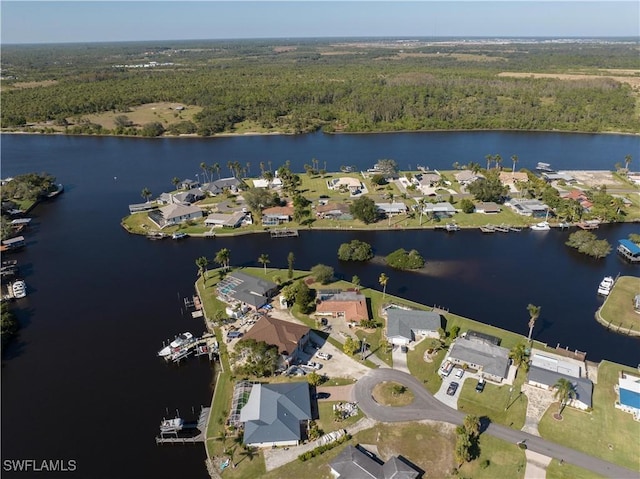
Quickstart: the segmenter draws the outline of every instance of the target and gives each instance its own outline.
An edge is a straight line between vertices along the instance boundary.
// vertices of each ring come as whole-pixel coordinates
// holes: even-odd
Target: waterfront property
[[[317,295],[316,316],[329,316],[335,318],[341,318],[350,323],[358,323],[361,321],[369,319],[369,315],[365,296],[361,293],[353,291],[331,290],[318,290]]]
[[[438,331],[442,324],[441,316],[433,311],[411,310],[396,308],[388,308],[386,311],[387,316],[386,333],[387,338],[391,344],[398,345],[408,345],[413,341],[422,337],[428,337],[435,338],[439,337]]]
[[[618,395],[618,399],[615,404],[615,407],[625,412],[632,414],[635,420],[640,421],[640,377],[632,375],[626,372],[621,371],[618,379],[618,383],[616,386],[616,391]]]
[[[161,229],[170,226],[176,225],[190,220],[194,220],[203,217],[203,210],[197,206],[191,205],[187,206],[179,204],[170,204],[166,206],[150,212],[148,213],[149,219]]]
[[[619,245],[617,249],[618,253],[624,257],[624,258],[633,263],[640,263],[640,246],[628,239],[619,240]]]
[[[499,383],[508,377],[508,373],[510,364],[509,354],[509,350],[477,336],[465,335],[467,336],[458,338],[452,343],[448,358],[452,363],[460,365],[465,365],[477,370],[484,377],[488,379]]]
[[[336,479],[413,479],[420,476],[420,472],[413,468],[406,462],[400,460],[398,456],[393,456],[385,463],[370,452],[359,445],[355,446],[349,445],[330,463],[331,472]]]
[[[240,411],[240,420],[244,425],[243,443],[248,446],[261,447],[292,446],[298,445],[303,437],[304,422],[312,418],[309,388],[308,382],[299,382],[272,384],[253,384],[247,403]]]
[[[512,198],[504,204],[511,207],[517,214],[524,216],[543,217],[547,214],[549,207],[538,199],[520,199]]]
[[[247,214],[242,212],[234,212],[230,214],[222,213],[212,213],[208,215],[204,222],[207,226],[226,228],[236,228],[240,226],[247,216]]]
[[[477,180],[484,177],[482,174],[474,172],[471,170],[464,170],[455,174],[456,181],[462,186],[467,186]]]
[[[349,192],[352,197],[361,193],[362,193],[365,188],[361,181],[359,179],[352,177],[340,177],[327,181],[327,187],[331,190],[345,190]]]
[[[221,300],[228,303],[239,304],[250,308],[256,310],[268,303],[269,299],[277,293],[277,286],[274,282],[249,275],[240,271],[234,271],[228,275],[216,285],[216,290],[218,295]]]
[[[531,353],[531,361],[528,373],[528,384],[552,391],[559,379],[567,379],[573,386],[576,397],[572,399],[566,404],[584,410],[592,407],[593,382],[584,376],[586,367],[583,361],[533,349]]]
[[[353,219],[348,205],[341,203],[327,203],[325,204],[320,204],[315,208],[316,216],[322,219],[349,220]]]
[[[406,204],[401,202],[396,202],[392,203],[374,203],[380,213],[386,217],[391,217],[400,214],[406,214],[407,210]]]
[[[436,204],[429,203],[425,204],[423,208],[423,213],[428,214],[432,214],[438,217],[450,217],[454,215],[457,211],[449,202],[434,203]]]
[[[252,339],[276,346],[284,363],[291,365],[300,356],[309,340],[310,328],[306,326],[288,321],[284,321],[267,316],[262,316],[251,328],[244,336],[245,339]]]
[[[500,206],[494,202],[480,202],[475,205],[475,213],[492,214],[498,214],[501,210]]]
[[[290,222],[294,213],[294,208],[291,206],[280,206],[276,207],[265,208],[262,212],[262,224],[265,226],[276,226],[281,224]]]

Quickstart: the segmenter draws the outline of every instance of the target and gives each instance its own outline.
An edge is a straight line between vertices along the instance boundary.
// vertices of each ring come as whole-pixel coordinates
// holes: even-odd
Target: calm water
[[[222,239],[154,242],[126,234],[118,224],[129,203],[141,201],[140,192],[146,185],[156,194],[172,187],[171,177],[194,178],[201,162],[226,164],[230,161],[250,162],[252,173],[259,171],[258,163],[271,161],[274,169],[288,159],[297,171],[314,157],[330,170],[346,164],[366,169],[381,158],[393,158],[404,168],[418,165],[449,169],[454,161],[484,163],[485,153],[499,153],[506,159],[513,154],[520,155],[519,167],[532,167],[540,160],[567,169],[609,169],[629,153],[638,158],[640,138],[628,136],[482,132],[456,133],[234,138],[179,140],[153,140],[2,135],[2,177],[33,171],[49,171],[65,184],[66,192],[57,200],[39,206],[32,214],[35,223],[28,235],[28,247],[17,255],[30,292],[17,311],[23,326],[19,339],[6,351],[2,372],[2,459],[75,459],[79,468],[76,477],[106,478],[151,477],[206,477],[203,447],[157,447],[154,441],[159,419],[178,408],[184,416],[210,402],[212,371],[207,363],[193,360],[178,367],[168,366],[154,356],[164,339],[184,330],[202,333],[202,323],[182,315],[180,297],[192,292],[196,273],[195,258],[204,255],[212,258],[221,247],[229,247],[233,265],[256,265],[259,254],[268,253],[273,267],[286,267],[289,250],[295,252],[295,267],[304,269],[320,262],[331,265],[348,280],[357,273],[364,286],[378,287],[377,278],[383,270],[390,278],[387,291],[427,304],[446,306],[453,312],[527,334],[527,303],[543,306],[534,334],[536,339],[586,351],[590,360],[608,359],[636,366],[640,360],[638,341],[605,331],[592,317],[600,302],[594,292],[602,276],[620,273],[638,275],[638,271],[612,254],[603,261],[593,261],[564,247],[566,232],[482,235],[473,231],[448,234],[437,232],[303,232],[299,238],[271,240],[262,235]],[[381,256],[399,247],[418,249],[429,262],[427,274],[403,273],[375,265],[340,264],[336,257],[338,245],[355,237],[370,242]],[[598,229],[598,235],[613,242],[639,230],[638,225],[620,225]]]

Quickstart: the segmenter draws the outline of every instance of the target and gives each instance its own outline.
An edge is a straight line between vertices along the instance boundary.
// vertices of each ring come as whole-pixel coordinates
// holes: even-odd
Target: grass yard
[[[618,279],[598,314],[607,323],[611,323],[611,328],[615,330],[619,329],[623,331],[633,330],[640,331],[640,315],[634,311],[633,304],[633,300],[640,290],[640,277],[624,276]]]
[[[410,349],[407,354],[407,364],[411,374],[423,383],[425,387],[431,394],[435,394],[440,389],[442,382],[442,377],[437,373],[441,363],[444,358],[446,353],[445,349],[438,351],[433,357],[433,362],[428,362],[424,361],[424,354],[426,350],[435,346],[440,341],[429,339],[425,339],[416,345],[414,350]]]
[[[410,390],[398,383],[392,382],[384,382],[376,385],[372,392],[372,396],[377,403],[386,406],[398,407],[410,405],[414,400],[414,395]]]
[[[336,421],[334,418],[333,406],[338,402],[330,401],[318,401],[319,419],[316,420],[318,427],[322,430],[324,434],[335,431],[340,429],[344,429],[352,425],[362,418],[363,418],[363,414],[358,408],[358,414],[341,421]]]
[[[459,477],[478,479],[490,479],[501,478],[518,479],[524,477],[526,466],[526,459],[525,452],[521,450],[515,445],[485,434],[480,436],[479,446],[480,448],[480,453],[479,457],[472,461],[463,465],[459,470]]]
[[[605,361],[598,368],[598,383],[594,388],[592,413],[583,412],[570,407],[564,408],[562,421],[555,421],[552,416],[557,411],[558,403],[554,404],[549,408],[540,422],[539,429],[542,437],[600,458],[640,472],[640,456],[638,452],[640,437],[640,423],[633,420],[632,416],[615,408],[614,404],[617,398],[614,389],[620,370],[634,374],[638,372],[633,368]]]
[[[108,129],[114,129],[116,126],[114,121],[115,117],[122,115],[126,116],[136,127],[140,127],[147,123],[154,122],[160,122],[165,128],[172,123],[176,123],[182,121],[191,121],[196,114],[202,110],[202,107],[194,106],[189,106],[180,112],[174,109],[181,104],[175,103],[161,102],[163,103],[152,103],[130,108],[131,111],[125,113],[112,111],[89,115],[82,115],[82,117],[87,119],[93,123],[99,124]],[[74,124],[74,117],[66,118],[70,123]]]
[[[571,464],[563,463],[561,466],[558,460],[553,459],[546,470],[546,479],[573,479],[577,478],[584,479],[604,479],[605,476],[602,476],[590,471]]]
[[[525,394],[519,394],[520,389],[526,378],[526,373],[520,370],[514,384],[512,393],[509,392],[510,386],[506,385],[498,386],[488,381],[483,392],[479,393],[475,391],[477,380],[473,379],[466,379],[458,401],[458,410],[468,414],[473,414],[479,416],[487,416],[493,422],[520,430],[524,425],[528,400]]]

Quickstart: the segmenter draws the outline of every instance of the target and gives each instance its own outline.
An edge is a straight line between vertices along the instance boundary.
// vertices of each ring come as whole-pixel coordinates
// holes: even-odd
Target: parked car
[[[452,396],[455,394],[459,385],[457,382],[451,382],[446,392],[447,395]]]
[[[238,338],[243,336],[243,333],[239,331],[229,331],[227,334],[227,338],[228,340]]]
[[[464,369],[460,368],[456,368],[455,371],[455,377],[459,379],[463,377],[464,373]]]
[[[475,389],[477,391],[475,392],[481,393],[484,389],[486,382],[484,379],[480,379]]]
[[[454,364],[448,361],[441,367],[440,372],[441,376],[446,377],[448,377],[454,367]]]
[[[321,359],[327,360],[331,359],[331,354],[319,351],[316,354],[317,357]]]
[[[322,364],[310,361],[306,363],[306,365],[311,368],[318,370],[322,368]]]

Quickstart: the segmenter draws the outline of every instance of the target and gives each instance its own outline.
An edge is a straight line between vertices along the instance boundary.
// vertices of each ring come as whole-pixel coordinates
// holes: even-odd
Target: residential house
[[[188,190],[200,187],[201,183],[198,181],[193,180],[189,179],[184,179],[186,180],[183,180],[178,184],[179,188],[184,190]]]
[[[433,187],[439,183],[442,177],[436,173],[420,173],[413,176],[411,182],[418,187],[426,187],[428,188]]]
[[[544,217],[550,209],[547,205],[536,199],[520,199],[512,198],[504,204],[510,207],[518,214],[525,216]]]
[[[575,183],[576,179],[571,174],[567,172],[563,172],[559,171],[560,172],[542,172],[541,176],[548,182],[557,181],[563,181],[566,183]]]
[[[592,207],[593,207],[593,203],[589,199],[585,192],[581,190],[575,189],[566,194],[560,196],[564,199],[568,199],[573,200],[579,203],[585,212],[590,212]]]
[[[198,206],[192,205],[169,204],[156,210],[149,212],[148,215],[151,221],[155,223],[158,227],[163,228],[167,226],[177,225],[186,221],[201,218],[203,215],[203,211]]]
[[[233,303],[238,302],[251,308],[256,310],[268,303],[269,299],[276,294],[278,287],[274,282],[249,275],[240,271],[235,271],[230,273],[222,280],[217,284],[216,288],[219,298],[228,303]]]
[[[392,307],[386,310],[387,319],[386,330],[386,336],[390,343],[397,345],[408,345],[418,337],[430,337],[435,338],[439,337],[438,329],[442,326],[441,316],[433,311],[409,310]]]
[[[499,179],[503,185],[508,187],[511,192],[518,192],[517,183],[527,183],[529,180],[527,173],[523,172],[511,172],[501,171],[499,175]]]
[[[531,359],[527,378],[530,385],[549,390],[554,389],[555,385],[561,378],[569,381],[573,386],[576,397],[567,404],[572,406],[584,410],[592,407],[592,402],[593,384],[588,378],[584,377],[586,369],[584,361],[569,358],[544,351],[532,349],[531,354]]]
[[[467,335],[457,338],[451,345],[448,358],[452,363],[460,365],[465,365],[477,370],[486,378],[499,383],[507,378],[510,363],[509,354],[509,350],[484,339],[477,337]]]
[[[396,202],[392,203],[374,203],[380,213],[388,217],[400,214],[406,214],[407,210],[406,204],[402,202]]]
[[[480,202],[475,205],[475,213],[492,214],[496,214],[501,211],[500,207],[497,203],[493,202]]]
[[[353,177],[340,177],[327,181],[327,185],[329,189],[334,190],[340,190],[345,189],[349,191],[351,195],[355,195],[359,193],[363,188],[362,182],[358,179]]]
[[[172,200],[171,203],[186,205],[192,204],[205,198],[206,194],[202,189],[198,188],[194,188],[187,191],[174,193],[172,196]]]
[[[248,446],[261,447],[294,446],[298,445],[303,437],[304,423],[312,418],[311,413],[311,405],[308,381],[300,382],[273,384],[257,384],[253,385],[247,402],[240,412],[240,421],[244,424],[243,443]]]
[[[275,177],[270,181],[266,179],[262,178],[257,179],[253,180],[254,188],[271,188],[273,189],[282,187],[282,181],[279,177]]]
[[[291,221],[294,213],[294,208],[291,206],[279,206],[277,207],[273,207],[267,208],[262,211],[262,224],[266,226],[276,226]]]
[[[462,170],[454,175],[459,184],[463,186],[467,186],[477,180],[485,177],[479,173],[475,173],[471,170]]]
[[[425,203],[423,209],[423,213],[428,214],[430,213],[438,217],[444,218],[453,216],[457,211],[449,202],[440,202],[438,203]]]
[[[615,407],[633,415],[634,419],[640,421],[640,377],[635,376],[625,372],[620,372],[617,386],[618,400],[615,404]]]
[[[324,219],[349,220],[354,218],[351,214],[349,206],[345,204],[341,203],[328,203],[318,205],[315,209],[317,217]]]
[[[386,463],[359,445],[357,446],[348,445],[330,464],[331,472],[336,479],[415,479],[419,477],[422,472],[417,470],[398,456],[392,456]]]
[[[209,214],[205,220],[205,225],[209,226],[227,228],[236,228],[240,226],[245,219],[248,213],[241,212],[234,212],[230,214],[222,213],[215,213]]]
[[[284,321],[267,316],[263,316],[254,324],[244,336],[245,339],[253,339],[256,341],[263,341],[268,344],[277,346],[283,361],[287,364],[293,364],[303,351],[305,346],[309,340],[310,327],[288,321]]]
[[[316,316],[329,316],[335,318],[343,318],[348,322],[358,322],[369,319],[369,315],[365,296],[358,292],[352,291],[330,290],[318,290],[317,295]]]

